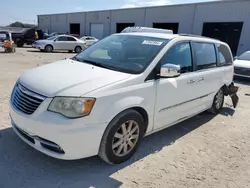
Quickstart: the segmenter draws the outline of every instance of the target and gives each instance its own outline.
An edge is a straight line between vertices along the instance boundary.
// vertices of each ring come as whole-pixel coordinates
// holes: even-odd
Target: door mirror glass
[[[161,66],[160,73],[160,77],[167,78],[171,78],[180,76],[180,73],[181,69],[180,65],[170,64],[164,64]]]

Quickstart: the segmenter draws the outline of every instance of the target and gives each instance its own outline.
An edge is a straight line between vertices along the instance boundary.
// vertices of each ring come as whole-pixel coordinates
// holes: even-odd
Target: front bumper
[[[38,49],[42,49],[40,50],[44,49],[45,46],[41,44],[34,44],[33,42],[32,47]]]
[[[47,106],[51,100],[47,98],[32,115],[25,115],[17,111],[10,105],[10,115],[13,129],[20,138],[29,145],[43,153],[55,158],[67,160],[71,160],[84,158],[92,156],[97,155],[99,150],[99,146],[104,132],[107,125],[106,123],[91,123],[84,119],[86,118],[72,119],[68,119],[58,114],[51,112],[46,111]]]
[[[250,78],[250,76],[248,75],[238,74],[234,74],[235,77]]]

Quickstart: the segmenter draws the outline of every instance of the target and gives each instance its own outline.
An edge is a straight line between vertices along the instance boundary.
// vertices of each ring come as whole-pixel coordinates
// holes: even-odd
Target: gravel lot
[[[111,166],[101,161],[98,157],[94,157],[75,161],[63,161],[51,158],[31,148],[18,138],[12,130],[10,126],[10,120],[8,116],[8,104],[11,90],[18,77],[26,70],[43,64],[73,56],[75,54],[63,53],[42,53],[30,48],[17,49],[17,54],[10,54],[0,53],[0,108],[1,112],[0,121],[0,188],[68,188],[103,187],[107,188],[118,187],[162,187],[166,188],[193,187],[199,187],[203,188],[214,187],[225,187],[229,188],[250,187],[250,119],[248,118],[250,113],[250,81],[236,81],[240,88],[239,96],[240,102],[235,112],[231,107],[231,101],[227,99],[221,115],[213,116],[207,113],[204,113],[182,123],[145,138],[139,150],[133,158],[124,164]]]

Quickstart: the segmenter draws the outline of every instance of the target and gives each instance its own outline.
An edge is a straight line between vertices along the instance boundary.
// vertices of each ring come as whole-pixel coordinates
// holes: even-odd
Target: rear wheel
[[[137,111],[133,110],[126,110],[118,115],[111,121],[104,134],[101,143],[99,151],[99,156],[106,162],[112,164],[118,164],[123,162],[131,158],[136,151],[143,137],[144,133],[145,126],[144,125],[144,121],[141,115]]]
[[[53,51],[53,47],[50,45],[46,45],[45,47],[45,51],[48,52],[52,52]]]
[[[23,39],[19,38],[18,39],[17,37],[16,42],[17,47],[23,47],[24,43]]]
[[[76,46],[74,51],[77,53],[80,53],[82,50],[83,49],[79,46]]]
[[[212,106],[208,111],[214,114],[218,114],[222,108],[224,103],[224,93],[222,87],[217,93],[214,98]]]

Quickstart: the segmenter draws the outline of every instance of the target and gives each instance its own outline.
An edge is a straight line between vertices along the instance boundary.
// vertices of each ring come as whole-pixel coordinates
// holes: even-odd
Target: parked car
[[[18,80],[13,90],[10,103],[10,115],[13,129],[19,137],[32,147],[52,157],[69,160],[99,155],[105,162],[116,164],[128,160],[136,151],[143,137],[185,120],[202,112],[208,110],[213,113],[219,113],[223,106],[224,96],[230,95],[235,108],[239,99],[236,94],[238,89],[233,83],[233,59],[229,46],[221,41],[204,37],[167,34],[134,32],[110,35],[91,46],[71,59],[64,60],[38,67],[23,74]]]
[[[80,40],[75,37],[67,35],[57,35],[44,40],[39,40],[33,43],[33,47],[40,50],[41,51],[51,52],[54,50],[67,50],[70,52],[76,51],[74,52],[79,53],[83,50],[86,49],[86,44],[85,42]]]
[[[239,56],[240,57],[235,57],[234,66],[234,72],[235,76],[239,77],[250,78],[250,51],[246,51],[246,52]]]
[[[87,46],[90,46],[97,42],[99,42],[97,41],[99,40],[94,37],[89,36],[85,36],[79,39],[85,41]]]
[[[36,33],[35,35],[36,29],[34,28],[26,28],[18,32],[11,32],[12,34],[13,41],[16,43],[17,47],[23,47],[24,44],[30,45],[31,44],[35,41],[36,41]]]

